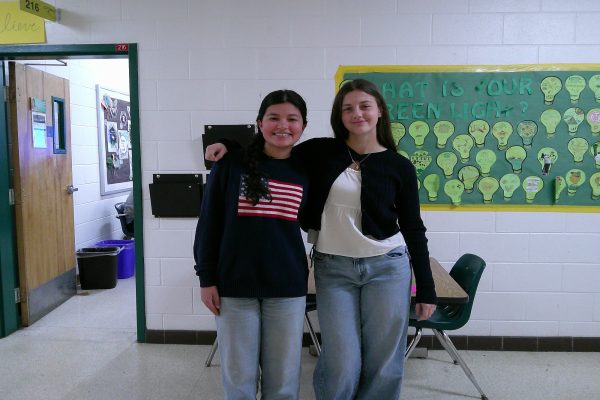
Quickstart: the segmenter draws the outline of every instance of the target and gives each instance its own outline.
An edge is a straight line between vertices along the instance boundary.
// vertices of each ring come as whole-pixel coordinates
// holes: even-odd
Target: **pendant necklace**
[[[349,167],[353,170],[356,171],[360,171],[361,169],[361,164],[373,153],[369,153],[363,158],[359,161],[355,160],[352,156],[351,152],[348,146],[347,145],[347,150],[350,157],[352,163],[351,164]]]

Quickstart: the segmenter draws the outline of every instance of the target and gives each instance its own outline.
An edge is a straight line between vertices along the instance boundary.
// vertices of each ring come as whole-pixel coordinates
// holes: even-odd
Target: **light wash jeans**
[[[298,399],[299,393],[303,324],[306,297],[284,298],[242,298],[222,297],[220,315],[216,317],[217,333],[221,363],[221,374],[226,400],[240,400],[255,399],[260,376],[261,399],[268,400]]]
[[[322,352],[315,370],[313,381],[316,400],[347,400],[352,399],[375,400],[397,400],[400,394],[403,375],[410,303],[411,272],[406,248],[402,246],[380,256],[361,258],[354,258],[324,254],[315,251],[315,273],[318,315],[322,341]]]

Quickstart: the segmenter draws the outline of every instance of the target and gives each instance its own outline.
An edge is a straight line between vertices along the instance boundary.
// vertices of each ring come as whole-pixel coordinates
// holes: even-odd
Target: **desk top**
[[[443,303],[448,304],[460,304],[467,303],[469,299],[467,294],[456,282],[434,257],[430,257],[430,265],[438,299],[438,305]],[[416,294],[412,293],[413,297]],[[413,292],[414,292],[414,285],[413,287]]]

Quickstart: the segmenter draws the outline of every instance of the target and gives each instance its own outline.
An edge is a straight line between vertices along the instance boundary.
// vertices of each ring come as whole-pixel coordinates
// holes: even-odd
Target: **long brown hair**
[[[260,106],[256,120],[257,122],[257,133],[246,149],[244,160],[248,171],[246,178],[246,185],[243,193],[247,199],[251,201],[253,205],[256,205],[262,196],[270,200],[268,189],[266,182],[267,176],[259,170],[260,163],[265,157],[264,150],[265,140],[258,126],[258,122],[262,120],[268,108],[272,105],[289,103],[296,107],[300,112],[304,125],[307,125],[307,107],[305,101],[299,94],[292,90],[283,89],[274,91],[265,96]]]
[[[342,121],[342,108],[344,97],[351,91],[358,90],[368,94],[375,98],[381,114],[376,126],[376,131],[377,141],[383,146],[393,151],[397,149],[393,139],[389,114],[384,98],[374,83],[363,79],[355,79],[344,83],[334,98],[330,120],[331,125],[333,129],[335,137],[344,141],[348,140],[349,133]]]

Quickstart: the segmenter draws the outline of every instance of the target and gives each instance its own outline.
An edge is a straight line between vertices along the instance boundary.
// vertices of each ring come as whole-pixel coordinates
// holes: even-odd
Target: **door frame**
[[[143,234],[142,184],[139,106],[138,51],[136,42],[115,44],[48,45],[0,46],[0,65],[4,66],[7,61],[27,59],[85,59],[108,58],[127,58],[129,62],[129,80],[131,115],[131,132],[134,203],[135,256],[136,272],[136,308],[137,338],[138,342],[145,342],[146,321],[145,312],[145,280]],[[0,107],[0,222],[0,256],[0,338],[8,335],[19,328],[20,322],[18,306],[15,302],[14,289],[19,287],[16,259],[16,236],[14,226],[14,205],[10,204],[8,193],[12,186],[10,170],[8,140],[7,100],[5,97]],[[4,77],[4,67],[0,72]]]

